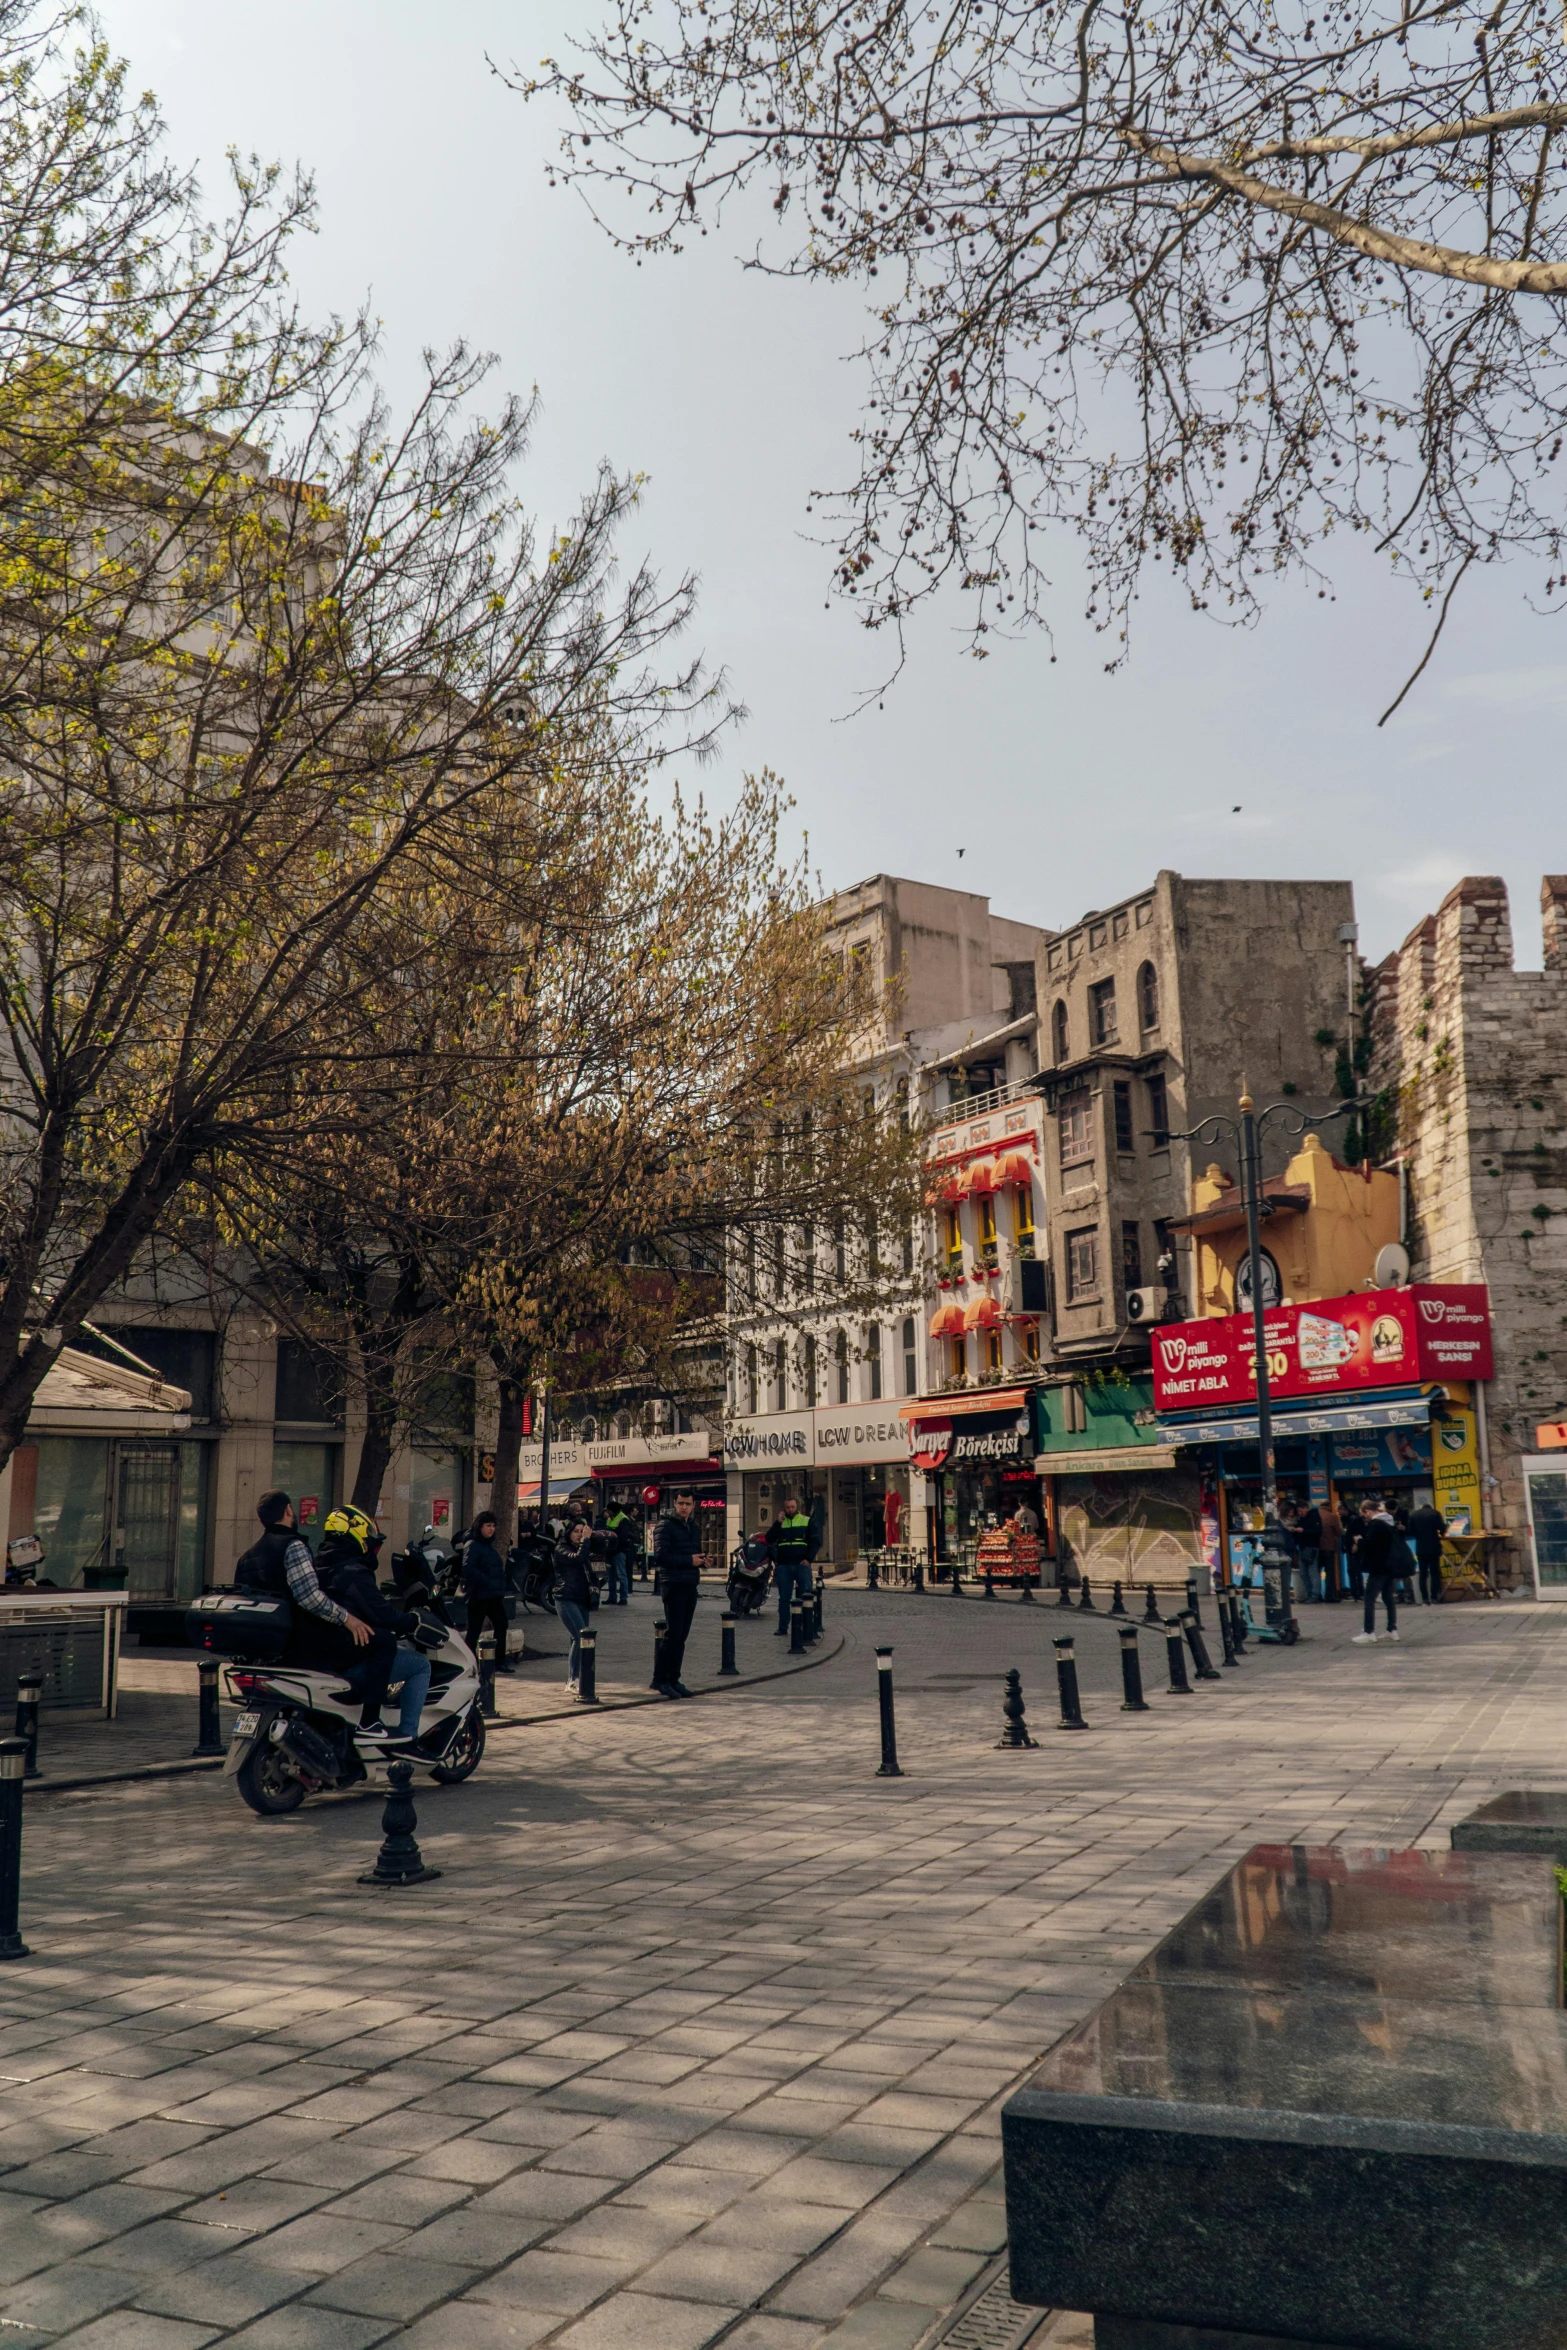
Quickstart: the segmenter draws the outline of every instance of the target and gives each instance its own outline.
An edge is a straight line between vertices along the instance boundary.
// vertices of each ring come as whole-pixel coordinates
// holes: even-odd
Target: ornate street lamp
[[[1259,1138],[1271,1122],[1294,1137],[1368,1106],[1354,1097],[1323,1113],[1307,1113],[1290,1101],[1275,1102],[1257,1111],[1244,1076],[1237,1120],[1218,1112],[1184,1133],[1172,1133],[1170,1139],[1216,1145],[1227,1137],[1240,1149],[1242,1205],[1245,1211],[1255,1366],[1259,1453],[1262,1474],[1264,1525],[1259,1559],[1263,1570],[1267,1630],[1282,1642],[1293,1645],[1301,1635],[1293,1608],[1289,1553],[1278,1517],[1277,1472],[1265,1330],[1265,1297],[1261,1239],[1262,1191]]]

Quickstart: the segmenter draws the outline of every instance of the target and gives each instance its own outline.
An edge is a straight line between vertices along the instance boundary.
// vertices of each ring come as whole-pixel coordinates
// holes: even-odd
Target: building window
[[[850,1368],[848,1338],[845,1331],[839,1329],[834,1339],[835,1400],[840,1404],[850,1403]]]
[[[1014,1195],[1014,1237],[1020,1254],[1032,1256],[1035,1242],[1035,1224],[1032,1186],[1028,1183],[1017,1186]]]
[[[912,1275],[915,1267],[915,1236],[912,1220],[904,1229],[901,1248],[902,1270],[905,1275]]]
[[[787,1341],[781,1337],[774,1344],[773,1376],[775,1393],[775,1407],[780,1413],[788,1409]]]
[[[914,1317],[905,1317],[902,1327],[903,1393],[907,1396],[913,1396],[917,1392],[918,1377],[916,1325]]]
[[[809,1408],[814,1408],[818,1400],[817,1343],[814,1333],[808,1333],[804,1341],[803,1364],[804,1404]]]
[[[1087,1425],[1086,1403],[1081,1386],[1075,1382],[1065,1386],[1061,1392],[1062,1416],[1063,1433],[1074,1434],[1086,1433]]]
[[[1002,1367],[1002,1342],[1000,1330],[990,1329],[983,1334],[983,1363],[985,1371],[998,1374]]]
[[[770,1230],[768,1244],[772,1294],[780,1299],[785,1293],[785,1237],[783,1227],[775,1224]]]
[[[807,1223],[802,1230],[801,1287],[807,1295],[814,1291],[816,1264],[814,1224]]]
[[[1158,975],[1151,960],[1139,968],[1137,987],[1140,1031],[1144,1037],[1157,1032],[1160,1024]]]
[[[1133,1124],[1131,1084],[1119,1080],[1114,1082],[1113,1101],[1116,1149],[1119,1154],[1131,1154],[1135,1148]]]
[[[950,1380],[953,1385],[960,1385],[965,1382],[967,1375],[967,1347],[965,1338],[953,1338],[950,1342],[951,1353],[950,1366]]]
[[[1090,986],[1088,991],[1090,1039],[1094,1046],[1104,1046],[1117,1042],[1118,1030],[1114,978],[1108,978]]]
[[[980,1195],[977,1202],[978,1243],[982,1260],[992,1266],[997,1262],[997,1233],[994,1194],[986,1193]]]
[[[342,1374],[331,1361],[300,1341],[282,1337],[277,1344],[274,1401],[274,1417],[281,1422],[303,1424],[337,1424],[343,1417]]]
[[[866,1218],[865,1231],[865,1241],[867,1272],[873,1281],[878,1277],[881,1270],[879,1226],[874,1215]]]
[[[1086,1089],[1062,1097],[1058,1115],[1061,1165],[1063,1169],[1090,1162],[1094,1154],[1091,1128],[1092,1096]]]
[[[1168,1219],[1156,1219],[1153,1226],[1158,1278],[1170,1294],[1178,1294],[1177,1265],[1174,1236]]]
[[[1099,1282],[1098,1253],[1098,1234],[1096,1228],[1086,1228],[1065,1235],[1068,1302],[1074,1304],[1088,1302],[1097,1298]]]
[[[835,1271],[837,1282],[841,1284],[847,1279],[847,1255],[846,1222],[843,1216],[836,1218],[834,1229],[834,1245]]]
[[[754,1417],[759,1412],[759,1370],[757,1348],[753,1343],[746,1346],[746,1407],[749,1414]]]
[[[1052,1044],[1054,1063],[1058,1066],[1065,1064],[1069,1057],[1069,1025],[1067,1003],[1059,998],[1053,1007],[1052,1018]]]
[[[1167,1148],[1170,1140],[1166,1079],[1162,1076],[1152,1076],[1147,1081],[1148,1106],[1152,1131],[1153,1148]]]
[[[1143,1287],[1140,1229],[1137,1221],[1123,1221],[1121,1228],[1123,1280],[1128,1291]]]
[[[961,1274],[963,1267],[963,1243],[960,1210],[954,1206],[946,1209],[944,1217],[946,1259],[949,1272],[955,1275]]]
[[[865,1334],[865,1350],[867,1366],[867,1401],[880,1401],[882,1393],[881,1329],[878,1324],[867,1327]]]
[[[1027,1363],[1037,1365],[1040,1359],[1040,1333],[1037,1319],[1029,1317],[1020,1324],[1020,1334],[1022,1357]]]

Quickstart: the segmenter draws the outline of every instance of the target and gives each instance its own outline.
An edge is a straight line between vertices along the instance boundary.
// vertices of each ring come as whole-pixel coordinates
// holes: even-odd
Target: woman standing
[[[495,1669],[509,1673],[508,1644],[509,1625],[505,1605],[506,1569],[495,1541],[497,1522],[493,1512],[481,1511],[476,1517],[462,1555],[461,1578],[467,1604],[466,1642],[477,1652],[477,1642],[486,1623],[493,1629],[495,1641]]]
[[[571,1636],[568,1683],[573,1693],[577,1692],[580,1675],[580,1637],[586,1627],[595,1590],[592,1569],[593,1541],[591,1529],[584,1520],[578,1519],[568,1524],[554,1553],[554,1590],[557,1616]]]

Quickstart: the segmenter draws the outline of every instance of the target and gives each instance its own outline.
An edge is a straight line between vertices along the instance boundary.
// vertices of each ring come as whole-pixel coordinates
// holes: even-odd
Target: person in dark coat
[[[1398,1535],[1391,1512],[1379,1503],[1363,1517],[1359,1556],[1364,1585],[1364,1623],[1362,1632],[1353,1636],[1355,1644],[1375,1642],[1379,1636],[1375,1629],[1375,1606],[1380,1595],[1386,1612],[1388,1640],[1398,1640],[1395,1589],[1398,1571],[1393,1549]]]
[[[1320,1577],[1321,1511],[1315,1503],[1309,1503],[1299,1520],[1297,1531],[1300,1570],[1306,1597],[1312,1600],[1320,1600],[1322,1596]]]
[[[674,1496],[674,1516],[660,1519],[655,1536],[653,1558],[656,1591],[663,1600],[666,1632],[660,1655],[660,1677],[653,1683],[661,1697],[676,1698],[690,1695],[679,1677],[699,1591],[702,1553],[694,1494],[682,1491]]]
[[[585,1519],[578,1518],[568,1524],[553,1555],[554,1587],[557,1617],[570,1633],[569,1685],[575,1693],[580,1681],[580,1642],[595,1597],[594,1536]]]
[[[1442,1590],[1441,1549],[1445,1528],[1441,1514],[1430,1501],[1424,1501],[1411,1513],[1407,1530],[1416,1558],[1422,1604],[1433,1605],[1440,1602]]]
[[[326,1594],[377,1633],[391,1637],[396,1643],[389,1674],[391,1684],[401,1683],[400,1717],[396,1738],[400,1744],[417,1740],[432,1673],[431,1657],[415,1642],[421,1627],[418,1615],[402,1608],[380,1588],[375,1575],[375,1552],[380,1540],[355,1527],[337,1528],[336,1521],[344,1512],[331,1513],[315,1567]],[[378,1705],[371,1720],[379,1722]]]
[[[1363,1598],[1364,1582],[1362,1551],[1365,1529],[1365,1516],[1356,1504],[1350,1503],[1344,1508],[1342,1521],[1345,1558],[1349,1576],[1351,1598],[1357,1601]]]
[[[476,1517],[462,1555],[461,1580],[467,1603],[466,1640],[474,1651],[486,1622],[494,1631],[496,1671],[508,1672],[512,1669],[508,1656],[509,1623],[505,1607],[506,1569],[495,1540],[497,1521],[493,1512],[483,1511]]]

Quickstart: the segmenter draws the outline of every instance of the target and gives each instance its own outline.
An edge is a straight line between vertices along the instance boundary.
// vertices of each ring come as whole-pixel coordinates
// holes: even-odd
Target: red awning
[[[955,1301],[950,1301],[938,1307],[929,1324],[929,1335],[934,1338],[961,1336],[966,1326],[964,1307]]]
[[[978,1197],[993,1194],[1001,1184],[994,1160],[980,1160],[969,1169],[967,1188],[969,1195]]]
[[[968,1330],[997,1327],[1003,1323],[1004,1317],[1000,1304],[993,1296],[986,1294],[975,1298],[968,1305],[963,1314],[963,1327]]]
[[[994,1168],[997,1187],[1012,1186],[1030,1186],[1033,1178],[1033,1166],[1028,1156],[1020,1151],[1011,1151],[996,1161]]]

